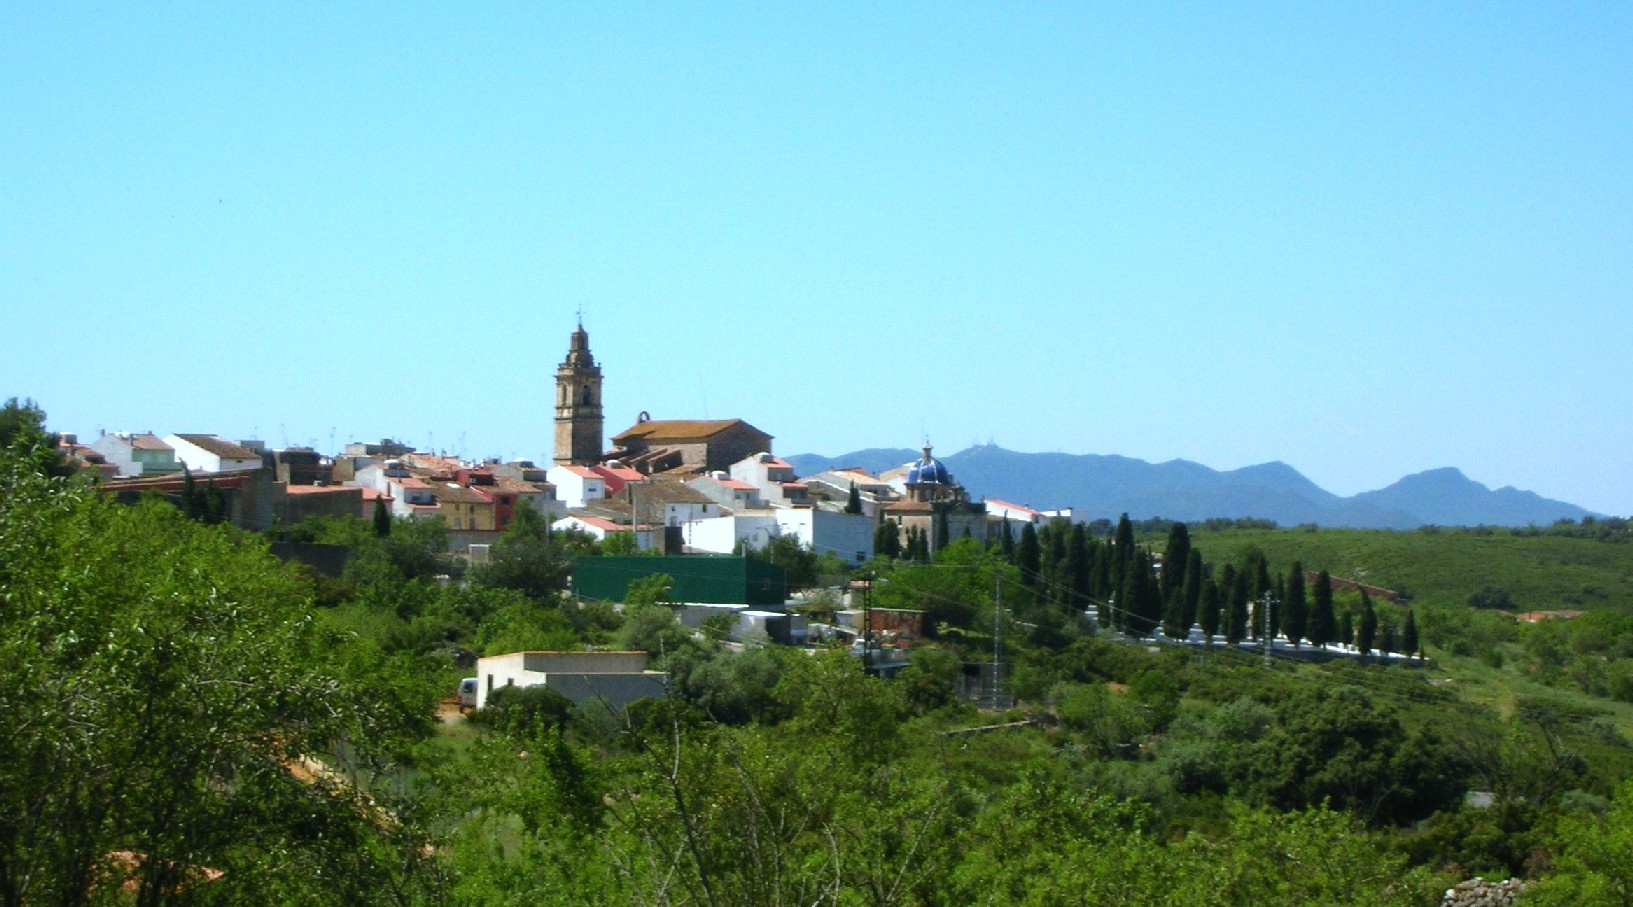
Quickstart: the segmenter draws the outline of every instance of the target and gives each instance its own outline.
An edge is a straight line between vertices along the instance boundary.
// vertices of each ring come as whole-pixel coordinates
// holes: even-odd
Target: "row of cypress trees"
[[[1132,524],[1125,512],[1110,540],[1095,539],[1081,523],[1056,522],[1038,530],[1026,524],[1017,542],[1007,530],[998,537],[1003,555],[1020,569],[1022,579],[1042,597],[1072,610],[1082,610],[1092,601],[1101,625],[1142,636],[1150,636],[1159,625],[1169,637],[1182,638],[1197,624],[1209,638],[1223,634],[1229,644],[1260,637],[1268,617],[1268,631],[1296,644],[1354,643],[1363,653],[1373,650],[1417,652],[1419,642],[1415,616],[1409,608],[1398,637],[1386,627],[1381,637],[1379,619],[1369,595],[1362,589],[1358,625],[1350,613],[1336,614],[1330,573],[1321,571],[1309,589],[1302,562],[1295,561],[1285,574],[1273,574],[1263,553],[1252,550],[1242,564],[1225,563],[1214,575],[1191,542],[1184,522],[1172,525],[1158,571],[1150,554],[1135,543]],[[1259,603],[1268,603],[1268,615],[1255,613]]]

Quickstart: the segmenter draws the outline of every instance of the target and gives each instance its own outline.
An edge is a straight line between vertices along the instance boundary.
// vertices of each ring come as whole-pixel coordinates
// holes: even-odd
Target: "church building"
[[[932,456],[930,445],[926,443],[920,460],[907,466],[903,499],[885,506],[881,512],[884,519],[896,521],[904,545],[908,528],[917,528],[928,539],[931,552],[961,538],[968,537],[984,542],[987,536],[986,508],[982,503],[970,501],[967,491],[955,481],[944,465]]]

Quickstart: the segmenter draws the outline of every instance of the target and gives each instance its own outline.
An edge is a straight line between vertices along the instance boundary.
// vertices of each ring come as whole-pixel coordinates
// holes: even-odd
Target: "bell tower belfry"
[[[570,347],[565,360],[558,366],[556,380],[554,463],[558,465],[593,465],[599,462],[602,451],[604,424],[602,405],[602,376],[589,348],[588,337],[581,320],[571,336]]]

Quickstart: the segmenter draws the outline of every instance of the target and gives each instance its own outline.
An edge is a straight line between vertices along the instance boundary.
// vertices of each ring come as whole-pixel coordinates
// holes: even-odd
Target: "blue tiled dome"
[[[931,456],[930,449],[927,445],[923,451],[923,457],[909,468],[906,480],[908,484],[937,484],[948,485],[953,484],[951,475],[942,463]]]

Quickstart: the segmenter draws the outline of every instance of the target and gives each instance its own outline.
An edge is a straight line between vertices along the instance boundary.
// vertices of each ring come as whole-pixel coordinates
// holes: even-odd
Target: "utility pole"
[[[999,708],[1000,686],[999,679],[1001,648],[1002,581],[1002,572],[997,572],[995,578],[994,623],[994,634],[992,672],[992,703],[995,710]]]
[[[874,576],[870,571],[866,579],[863,590],[864,616],[864,624],[861,636],[863,644],[863,665],[865,674],[870,672],[872,667],[872,656],[871,652],[872,640],[872,630],[871,611]]]
[[[1273,641],[1271,632],[1270,621],[1272,598],[1272,593],[1267,590],[1262,597],[1260,607],[1263,614],[1262,625],[1263,654],[1264,666],[1267,671],[1270,667]]]

